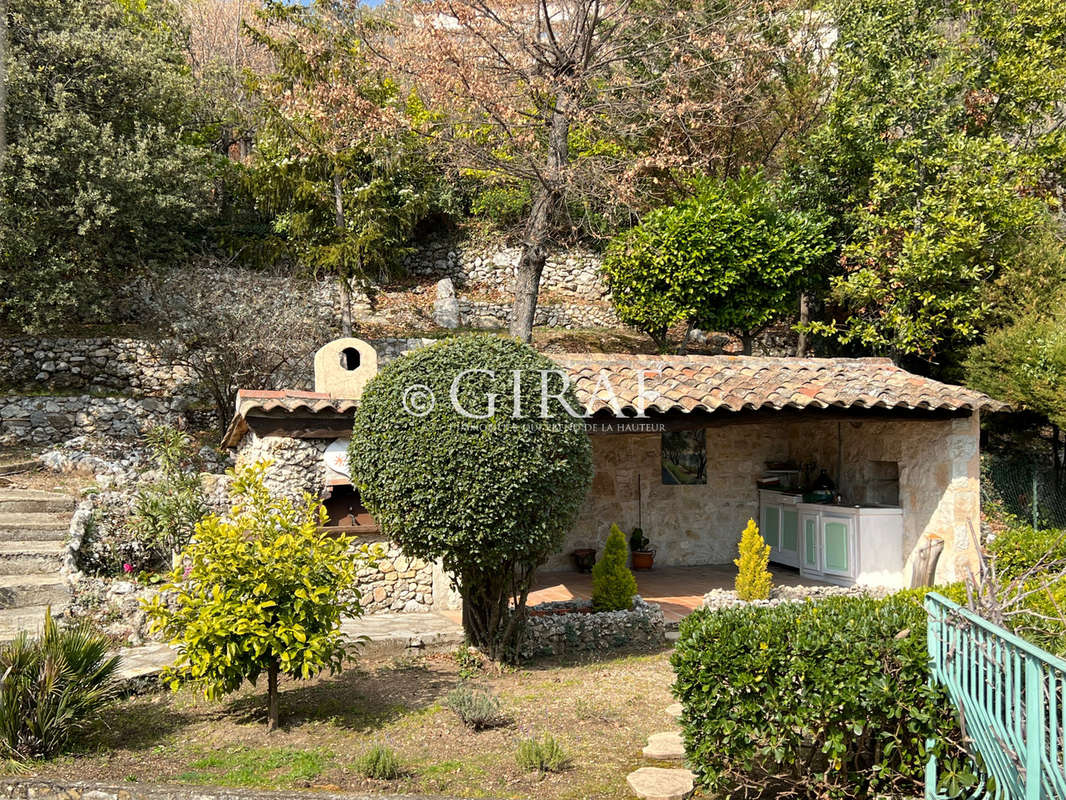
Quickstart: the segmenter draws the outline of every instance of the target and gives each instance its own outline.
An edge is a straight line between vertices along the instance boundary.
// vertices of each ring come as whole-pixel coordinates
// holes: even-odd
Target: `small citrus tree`
[[[735,583],[735,589],[739,599],[744,601],[768,599],[772,584],[772,577],[768,569],[770,547],[766,544],[753,519],[749,519],[748,525],[743,532],[739,547],[739,558],[734,560],[734,564],[739,568]]]
[[[326,669],[336,673],[342,665],[348,647],[339,629],[341,617],[362,614],[356,575],[362,561],[373,557],[366,545],[352,553],[350,539],[323,534],[326,513],[321,503],[306,494],[302,503],[272,496],[263,483],[263,474],[270,462],[260,462],[230,472],[232,508],[226,516],[210,515],[196,526],[195,536],[184,552],[186,566],[176,569],[169,584],[146,606],[154,630],[162,631],[178,649],[178,658],[166,675],[175,689],[183,680],[201,685],[210,700],[237,690],[246,679],[253,685],[264,671],[268,681],[268,728],[273,731],[278,726],[278,677],[282,674],[305,680]],[[175,594],[171,604],[162,600],[167,592]]]
[[[632,606],[634,596],[637,592],[637,583],[633,574],[626,565],[628,551],[625,536],[617,524],[613,524],[606,541],[603,556],[594,566],[592,572],[592,603],[594,608],[599,611],[629,610]]]

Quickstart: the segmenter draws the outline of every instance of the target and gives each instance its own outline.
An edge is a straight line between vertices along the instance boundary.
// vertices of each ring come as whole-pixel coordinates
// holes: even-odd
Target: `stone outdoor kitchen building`
[[[979,526],[979,415],[1006,407],[980,393],[908,373],[882,358],[843,359],[572,354],[552,357],[572,381],[586,417],[593,448],[595,478],[578,520],[549,569],[565,569],[574,548],[601,548],[612,522],[628,531],[640,526],[656,551],[656,566],[729,564],[748,518],[757,518],[777,564],[798,569],[804,577],[835,583],[903,587],[923,568],[929,551],[941,553],[934,570],[937,582],[955,579],[978,564],[973,540]],[[349,482],[345,446],[362,389],[377,370],[377,353],[359,339],[341,339],[325,345],[315,356],[315,391],[242,391],[223,444],[237,449],[239,462],[272,458],[267,484],[293,496],[306,491],[325,499],[331,525],[385,544],[388,556],[360,576],[370,610],[423,610],[454,605],[447,577],[438,566],[408,558],[385,540]]]

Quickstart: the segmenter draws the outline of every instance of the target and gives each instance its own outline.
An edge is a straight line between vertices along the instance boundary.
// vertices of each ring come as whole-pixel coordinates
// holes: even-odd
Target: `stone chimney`
[[[366,383],[377,374],[377,354],[374,348],[365,341],[355,338],[341,338],[328,343],[316,352],[314,360],[315,392],[329,393],[333,398],[348,399],[360,399]]]

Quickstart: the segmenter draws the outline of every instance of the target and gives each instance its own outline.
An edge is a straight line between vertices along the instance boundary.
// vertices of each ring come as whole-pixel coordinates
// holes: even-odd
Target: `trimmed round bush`
[[[456,576],[464,604],[463,620],[468,639],[492,658],[512,657],[524,614],[525,597],[536,568],[560,547],[587,493],[592,473],[590,444],[581,419],[570,416],[557,396],[542,402],[542,382],[546,382],[549,395],[561,395],[571,409],[581,412],[572,390],[563,390],[563,378],[556,364],[519,341],[482,334],[456,337],[406,355],[388,364],[367,386],[355,417],[350,452],[352,475],[363,500],[384,531],[412,557],[442,560],[444,568]],[[515,401],[516,373],[520,390]]]
[[[840,597],[768,607],[740,606],[714,611],[700,609],[683,620],[672,661],[677,677],[674,689],[683,706],[682,722],[686,752],[700,784],[712,794],[776,796],[780,793],[803,798],[921,795],[923,770],[929,756],[926,741],[932,738],[945,775],[964,782],[974,777],[961,748],[955,712],[943,691],[928,684],[925,613],[916,594],[883,599]]]

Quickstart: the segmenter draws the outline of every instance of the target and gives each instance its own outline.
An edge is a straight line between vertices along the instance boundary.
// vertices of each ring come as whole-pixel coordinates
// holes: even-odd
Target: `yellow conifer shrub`
[[[768,599],[772,585],[772,577],[768,569],[770,546],[766,545],[754,520],[750,519],[743,533],[739,546],[739,558],[734,560],[734,564],[739,568],[735,583],[735,589],[740,600],[746,601]]]

